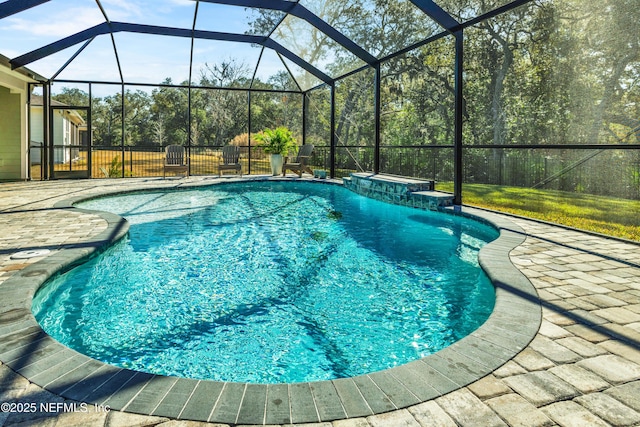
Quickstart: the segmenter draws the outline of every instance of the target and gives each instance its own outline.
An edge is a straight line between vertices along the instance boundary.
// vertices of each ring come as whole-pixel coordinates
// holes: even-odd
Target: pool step
[[[436,210],[443,207],[452,206],[454,198],[452,194],[435,191],[435,181],[431,180],[423,180],[384,174],[364,173],[351,173],[349,177],[343,178],[343,185],[350,190],[367,197],[395,204],[423,209]]]

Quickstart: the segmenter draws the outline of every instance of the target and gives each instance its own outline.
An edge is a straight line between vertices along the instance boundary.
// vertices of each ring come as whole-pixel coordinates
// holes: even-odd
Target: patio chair
[[[231,145],[227,145],[222,148],[222,155],[221,162],[218,167],[219,169],[219,176],[221,177],[223,171],[228,170],[232,170],[237,174],[239,173],[242,177],[242,167],[239,160],[240,151],[238,146]]]
[[[283,168],[283,176],[285,176],[287,168],[288,169],[296,173],[301,178],[304,170],[313,176],[313,172],[310,168],[306,163],[312,152],[315,146],[311,144],[305,144],[300,147],[297,154],[295,159],[291,162],[288,161],[288,157],[285,157]]]
[[[186,153],[185,147],[178,145],[169,145],[165,147],[165,152],[163,174],[163,178],[166,178],[166,172],[169,171],[180,172],[184,172],[186,177],[190,176],[189,175],[189,159]]]

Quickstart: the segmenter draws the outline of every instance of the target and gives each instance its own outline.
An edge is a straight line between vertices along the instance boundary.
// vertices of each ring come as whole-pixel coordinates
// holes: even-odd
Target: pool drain
[[[12,255],[11,255],[10,259],[27,259],[36,257],[43,256],[49,253],[51,251],[48,249],[36,249],[32,250],[29,250],[18,252]]]

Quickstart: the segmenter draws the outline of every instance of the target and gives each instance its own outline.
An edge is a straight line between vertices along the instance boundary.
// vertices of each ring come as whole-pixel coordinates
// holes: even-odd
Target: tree
[[[60,93],[52,96],[52,100],[53,99],[64,104],[68,106],[78,107],[82,107],[89,106],[89,94],[79,88],[63,87]]]
[[[152,124],[151,109],[151,100],[149,95],[145,92],[140,90],[132,91],[126,89],[124,106],[125,118],[125,135],[124,146],[144,145],[148,146],[154,143],[151,122]]]
[[[151,105],[150,110],[152,123],[155,123],[156,129],[160,125],[164,130],[164,134],[168,143],[175,144],[187,145],[188,125],[188,90],[183,88],[168,86],[172,84],[171,79],[167,78],[162,84],[165,85],[153,90],[151,94]]]
[[[237,135],[247,132],[248,116],[247,92],[219,89],[192,91],[192,127],[196,132],[192,136],[192,144],[197,145],[226,145]],[[232,59],[218,64],[206,64],[200,72],[199,84],[204,87],[239,88],[248,88],[250,84],[249,70],[246,64]]]
[[[100,146],[120,146],[122,143],[122,108],[121,93],[101,98],[93,98],[92,110],[93,145]]]

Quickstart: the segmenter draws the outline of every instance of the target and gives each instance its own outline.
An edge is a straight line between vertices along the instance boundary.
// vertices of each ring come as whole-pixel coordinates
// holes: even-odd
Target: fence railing
[[[482,149],[467,147],[463,155],[463,183],[471,183],[540,188],[579,192],[636,199],[640,199],[640,153],[635,150],[550,150],[504,149]],[[130,177],[159,177],[163,175],[164,148],[157,145],[124,147],[92,147],[90,164],[88,151],[83,147],[56,146],[53,153],[54,159],[53,169],[54,177],[78,177],[109,178]],[[380,172],[384,173],[435,180],[439,182],[452,181],[454,175],[453,148],[449,146],[381,146],[380,151]],[[346,146],[340,145],[335,148],[334,176],[338,178],[346,176],[353,172],[370,171],[374,169],[374,146]],[[195,175],[218,175],[222,146],[191,146],[190,150],[190,174]],[[260,147],[241,146],[242,174],[270,174],[269,158]],[[316,145],[309,163],[312,169],[331,170],[331,151],[328,145]],[[34,144],[31,148],[32,178],[37,179],[44,173],[39,161],[44,155],[43,147]]]
[[[163,175],[164,147],[156,145],[143,146],[109,147],[93,146],[91,152],[91,178],[144,177],[159,177]],[[453,175],[450,147],[404,147],[384,146],[380,150],[381,166],[380,172],[435,180],[451,180]],[[335,177],[344,177],[353,172],[372,171],[374,162],[374,148],[370,146],[337,146],[335,152]],[[222,146],[193,146],[189,148],[190,158],[190,175],[218,175],[218,167],[221,162]],[[242,174],[270,174],[269,158],[259,146],[240,146]],[[310,166],[314,169],[330,170],[331,166],[330,146],[316,146],[309,161]],[[87,166],[87,151],[76,152],[73,162]],[[73,166],[65,162],[61,162],[55,166],[55,170],[65,170]]]
[[[137,146],[133,147],[93,147],[91,162],[92,167],[91,174],[93,178],[145,177],[156,177],[163,176],[164,154],[164,148],[160,146]],[[189,148],[190,175],[218,175],[219,171],[218,167],[222,162],[222,146],[193,146]],[[271,170],[269,162],[269,156],[259,147],[240,146],[240,159],[243,174],[268,174]],[[330,165],[329,158],[329,147],[316,147],[308,163],[313,168],[328,170]]]

